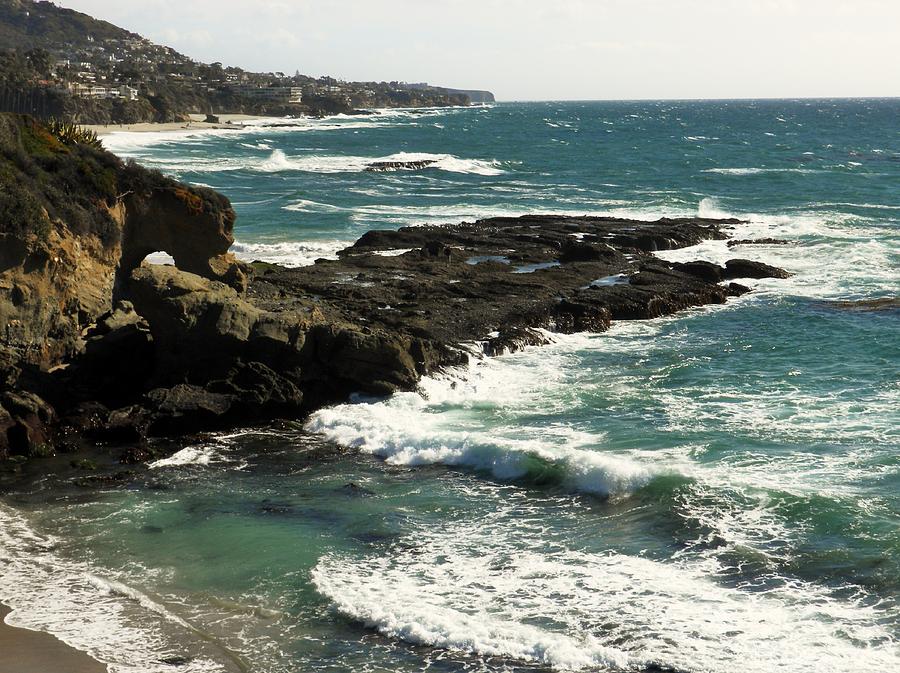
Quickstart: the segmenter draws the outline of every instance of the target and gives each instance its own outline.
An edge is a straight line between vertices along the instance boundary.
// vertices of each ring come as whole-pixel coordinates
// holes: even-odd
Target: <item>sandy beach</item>
[[[107,673],[107,667],[89,656],[67,645],[50,634],[13,627],[4,622],[10,610],[7,606],[0,604],[0,673]]]
[[[261,118],[257,116],[236,114],[224,114],[218,115],[219,123],[205,123],[205,115],[192,113],[190,122],[157,123],[153,122],[131,124],[85,125],[85,128],[95,131],[100,137],[119,132],[161,132],[195,130],[231,130],[240,129],[243,123]]]

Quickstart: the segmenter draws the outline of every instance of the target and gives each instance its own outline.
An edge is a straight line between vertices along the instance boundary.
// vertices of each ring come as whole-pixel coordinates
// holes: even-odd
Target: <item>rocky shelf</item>
[[[474,350],[489,356],[547,342],[543,330],[567,333],[606,330],[613,321],[655,318],[694,306],[722,303],[749,290],[734,279],[788,276],[785,271],[746,259],[731,259],[724,267],[701,261],[682,264],[662,261],[653,252],[694,245],[706,239],[726,239],[735,220],[665,219],[654,222],[547,215],[489,219],[456,225],[408,227],[395,231],[370,231],[334,259],[295,269],[264,263],[243,264],[228,253],[235,216],[225,197],[128,166],[100,150],[60,144],[28,120],[1,117],[0,139],[5,145],[4,179],[36,205],[14,223],[0,223],[0,317],[8,326],[0,344],[0,461],[72,452],[97,442],[121,447],[124,463],[146,459],[145,439],[304,416],[312,410],[347,399],[353,393],[383,395],[416,388],[421,377],[465,363]],[[63,162],[103,169],[107,177],[101,193],[93,181],[58,190],[50,168]],[[151,265],[141,261],[157,249],[170,253],[176,266]],[[23,154],[24,145],[45,149],[46,160]]]

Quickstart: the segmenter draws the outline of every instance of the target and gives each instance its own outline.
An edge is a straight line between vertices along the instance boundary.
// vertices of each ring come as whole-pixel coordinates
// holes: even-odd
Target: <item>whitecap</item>
[[[439,525],[420,524],[402,546],[361,559],[329,554],[312,571],[313,584],[338,612],[389,637],[412,643],[485,657],[501,657],[544,665],[555,670],[641,670],[655,664],[667,669],[721,673],[771,673],[784,670],[811,673],[876,672],[890,669],[898,654],[896,641],[879,620],[883,612],[860,601],[833,597],[828,590],[802,581],[787,582],[765,592],[724,587],[714,581],[715,569],[689,558],[666,562],[620,553],[579,551],[547,531],[545,519],[521,500],[500,498],[483,488],[473,495],[488,500],[491,511],[484,521],[443,517]]]
[[[288,205],[282,207],[283,210],[297,212],[317,213],[334,212],[342,212],[347,210],[347,208],[330,204],[305,199],[301,199]]]
[[[230,250],[241,259],[249,262],[258,261],[274,263],[290,267],[306,266],[314,263],[316,259],[336,259],[338,251],[348,246],[350,241],[342,240],[328,239],[326,240],[310,240],[303,242],[292,241],[272,242],[255,242],[235,241]]]
[[[431,162],[428,168],[449,172],[473,174],[487,176],[495,176],[504,173],[496,160],[465,159],[449,154],[417,153],[403,152],[381,157],[343,156],[338,155],[322,156],[288,156],[278,148],[266,160],[256,166],[256,170],[264,172],[276,172],[297,171],[323,173],[363,172],[372,164],[387,162]]]
[[[564,427],[529,427],[520,425],[480,430],[459,428],[447,422],[441,411],[449,403],[466,406],[502,406],[530,399],[545,388],[548,379],[535,380],[535,372],[509,364],[522,354],[484,360],[474,358],[467,369],[448,377],[427,378],[421,382],[423,393],[399,393],[384,401],[340,405],[315,412],[306,423],[306,430],[322,434],[332,441],[381,457],[391,464],[415,466],[441,464],[485,471],[502,480],[527,478],[536,473],[557,472],[559,484],[567,489],[604,496],[627,496],[648,483],[657,473],[631,456],[594,450],[603,437]],[[550,376],[554,360],[546,348],[539,359],[546,376]],[[555,357],[565,358],[564,351],[558,351]]]
[[[713,173],[725,175],[745,176],[756,175],[771,173],[784,173],[807,174],[826,173],[827,171],[816,169],[790,168],[774,168],[748,167],[746,168],[717,168],[705,169],[701,172],[708,173]]]
[[[228,462],[228,459],[221,455],[215,447],[207,446],[199,446],[197,447],[187,447],[166,458],[157,460],[149,464],[150,469],[157,469],[165,467],[169,467],[191,465],[207,466],[215,462]]]

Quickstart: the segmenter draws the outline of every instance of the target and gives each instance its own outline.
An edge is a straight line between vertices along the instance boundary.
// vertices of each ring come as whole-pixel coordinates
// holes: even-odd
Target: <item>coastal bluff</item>
[[[422,226],[367,233],[333,259],[294,269],[263,263],[244,264],[229,253],[236,215],[225,197],[211,190],[185,185],[122,160],[75,137],[60,137],[28,117],[0,114],[0,462],[11,463],[79,451],[98,444],[109,447],[123,464],[148,459],[148,437],[185,434],[281,419],[294,419],[358,393],[377,397],[416,388],[421,377],[465,363],[473,353],[493,355],[547,342],[545,332],[605,331],[613,321],[654,318],[703,304],[720,304],[749,290],[734,280],[788,276],[784,270],[737,258],[722,266],[700,261],[682,264],[661,261],[653,252],[695,245],[706,239],[725,239],[736,221],[695,218],[646,222],[597,217],[532,216],[488,219],[451,226]],[[144,258],[158,250],[170,254],[175,265],[149,265]]]

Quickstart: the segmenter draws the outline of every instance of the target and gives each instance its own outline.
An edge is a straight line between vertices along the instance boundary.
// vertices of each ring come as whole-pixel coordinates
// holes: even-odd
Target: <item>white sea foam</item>
[[[241,134],[241,130],[199,129],[191,130],[182,130],[151,132],[136,132],[122,131],[113,132],[101,138],[103,144],[106,149],[117,154],[128,156],[138,151],[151,147],[170,144],[189,144],[209,138]]]
[[[403,152],[381,157],[345,156],[336,155],[324,156],[287,156],[281,149],[277,149],[255,169],[264,172],[276,172],[299,171],[321,173],[361,172],[374,163],[385,162],[413,162],[430,161],[428,168],[457,173],[466,173],[487,176],[499,175],[504,172],[495,160],[463,159],[450,154],[417,153]]]
[[[283,210],[295,212],[314,213],[345,212],[348,208],[340,206],[303,199],[302,199],[283,207]]]
[[[705,169],[701,172],[708,173],[715,173],[725,175],[745,176],[772,173],[787,173],[806,174],[827,173],[828,171],[817,169],[795,168],[772,168],[750,167],[744,168],[717,168]]]
[[[375,128],[391,125],[396,125],[398,121],[389,121],[390,114],[369,116],[352,116],[340,115],[324,118],[263,118],[247,120],[233,125],[233,128],[187,128],[174,130],[141,132],[131,131],[116,131],[103,136],[102,141],[106,149],[124,156],[142,155],[144,149],[173,144],[185,145],[200,144],[211,138],[222,137],[237,137],[263,134],[275,136],[300,132],[321,132]],[[271,148],[272,139],[266,138],[260,143],[242,143],[246,148],[267,150]]]
[[[704,197],[699,204],[697,215],[716,218],[735,217],[746,221],[734,226],[730,232],[731,238],[748,239],[772,237],[797,242],[791,245],[753,245],[752,258],[790,271],[795,276],[786,280],[747,280],[746,283],[763,292],[782,295],[793,294],[826,299],[900,292],[896,271],[898,261],[896,233],[867,218],[842,211],[837,207],[830,209],[810,208],[779,214],[732,212],[716,199]],[[709,240],[692,247],[656,252],[657,256],[668,261],[683,262],[701,259],[723,265],[727,260],[749,255],[740,248],[729,248],[725,241]]]
[[[787,670],[803,673],[875,673],[890,669],[900,653],[895,637],[880,622],[884,609],[831,596],[827,590],[796,580],[763,592],[719,586],[710,576],[708,567],[686,560],[666,563],[619,553],[588,553],[569,548],[564,539],[549,535],[537,511],[515,501],[495,499],[486,491],[482,493],[491,505],[483,521],[444,519],[433,527],[422,525],[410,535],[408,545],[362,559],[329,556],[322,559],[312,573],[313,583],[337,611],[388,636],[408,642],[488,657],[500,656],[542,664],[557,670],[638,670],[653,663],[678,670],[718,673],[774,673]]]
[[[238,241],[234,243],[231,249],[239,258],[248,261],[262,261],[280,264],[291,267],[311,265],[318,258],[329,259],[336,259],[336,253],[349,245],[349,241],[328,239],[330,240],[311,240],[303,242],[281,242],[271,243],[261,242],[253,243]]]
[[[408,465],[445,464],[489,472],[498,479],[516,479],[557,471],[560,485],[572,490],[606,496],[626,496],[645,485],[653,478],[654,472],[632,456],[593,450],[603,437],[564,426],[493,425],[481,428],[459,426],[454,415],[443,414],[447,405],[501,410],[535,403],[555,374],[554,366],[560,366],[566,355],[563,350],[545,349],[539,358],[523,354],[485,360],[475,357],[467,370],[456,376],[426,379],[422,383],[422,393],[399,393],[382,402],[341,405],[316,412],[305,425],[308,430],[321,433],[332,440],[384,458],[389,464]],[[523,359],[540,366],[543,376],[537,376],[534,370],[508,364]]]
[[[174,265],[175,262],[173,257],[167,253],[163,252],[157,252],[149,254],[145,259],[145,261],[150,264],[165,265]]]
[[[375,254],[379,256],[389,257],[393,257],[400,256],[412,251],[414,249],[407,248],[405,249],[394,249],[375,251],[374,255]]]
[[[589,468],[590,486],[568,481],[571,487],[592,492],[627,492],[654,474],[677,473],[692,478],[678,500],[678,514],[715,533],[718,544],[710,547],[705,533],[666,563],[618,553],[601,554],[562,549],[547,533],[541,510],[503,515],[502,508],[521,499],[492,501],[481,525],[467,517],[410,534],[411,551],[360,559],[324,558],[313,572],[314,584],[342,614],[403,641],[484,656],[503,656],[535,662],[564,671],[610,666],[629,670],[655,663],[681,670],[737,673],[795,671],[806,673],[880,672],[900,655],[895,635],[884,625],[897,618],[896,611],[867,602],[863,593],[832,595],[827,588],[794,578],[782,578],[764,592],[718,585],[714,578],[723,574],[723,552],[755,553],[770,563],[791,559],[804,522],[787,519],[771,506],[769,493],[794,492],[799,496],[848,498],[855,503],[867,490],[847,483],[867,471],[865,455],[841,456],[797,455],[777,463],[742,454],[713,463],[697,463],[705,448],[686,444],[667,450],[609,452],[603,435],[550,424],[535,429],[520,420],[538,407],[542,416],[558,414],[572,404],[565,390],[574,389],[602,400],[640,400],[686,426],[666,428],[676,433],[714,421],[703,420],[702,407],[716,402],[692,389],[671,400],[632,370],[635,358],[665,361],[664,350],[679,347],[670,341],[694,338],[678,332],[661,341],[657,334],[684,318],[672,317],[651,322],[620,324],[604,335],[557,337],[558,345],[474,364],[465,381],[425,380],[423,398],[409,393],[378,404],[349,406],[314,416],[310,427],[401,465],[440,462],[488,470],[502,479],[521,475],[523,455],[543,456],[569,474],[573,466],[564,459],[583,450],[625,459],[626,467],[611,487],[609,465],[601,478]],[[625,354],[620,370],[608,363],[601,378],[581,369],[573,353],[586,351]],[[763,411],[759,417],[734,417],[733,432],[740,435],[779,415]],[[734,410],[752,409],[753,400],[739,397],[718,381],[716,391]],[[847,424],[858,433],[861,426],[839,412],[830,425],[817,427],[819,437]],[[897,392],[871,411],[889,417]],[[730,422],[727,408],[706,408],[710,415]],[[642,478],[621,480],[637,465]],[[822,483],[847,484],[836,491],[823,488]],[[867,505],[878,515],[880,505],[867,496]]]
[[[234,459],[222,453],[222,447],[213,445],[203,445],[199,446],[189,446],[179,451],[167,458],[157,460],[149,464],[149,468],[156,469],[167,467],[176,467],[190,465],[208,466],[213,464],[236,463]]]
[[[493,217],[514,217],[529,214],[559,215],[576,217],[593,216],[606,216],[632,219],[655,220],[665,216],[674,217],[695,215],[695,211],[688,208],[663,210],[637,206],[623,206],[623,201],[598,199],[579,207],[575,204],[564,207],[534,205],[512,202],[483,205],[468,203],[450,203],[435,205],[404,205],[382,204],[364,205],[353,208],[350,220],[368,226],[387,223],[406,226],[424,224],[455,224],[460,222]]]
[[[171,645],[159,622],[160,618],[179,627],[188,626],[182,620],[163,606],[140,593],[113,580],[105,579],[86,561],[64,558],[56,551],[63,541],[40,535],[33,530],[22,515],[0,503],[0,599],[14,609],[6,621],[14,626],[52,633],[64,642],[108,664],[111,673],[170,673],[172,667],[160,661],[171,654]],[[221,670],[220,664],[198,656],[179,669],[189,673],[208,673]],[[131,604],[136,604],[141,610],[132,610]]]

